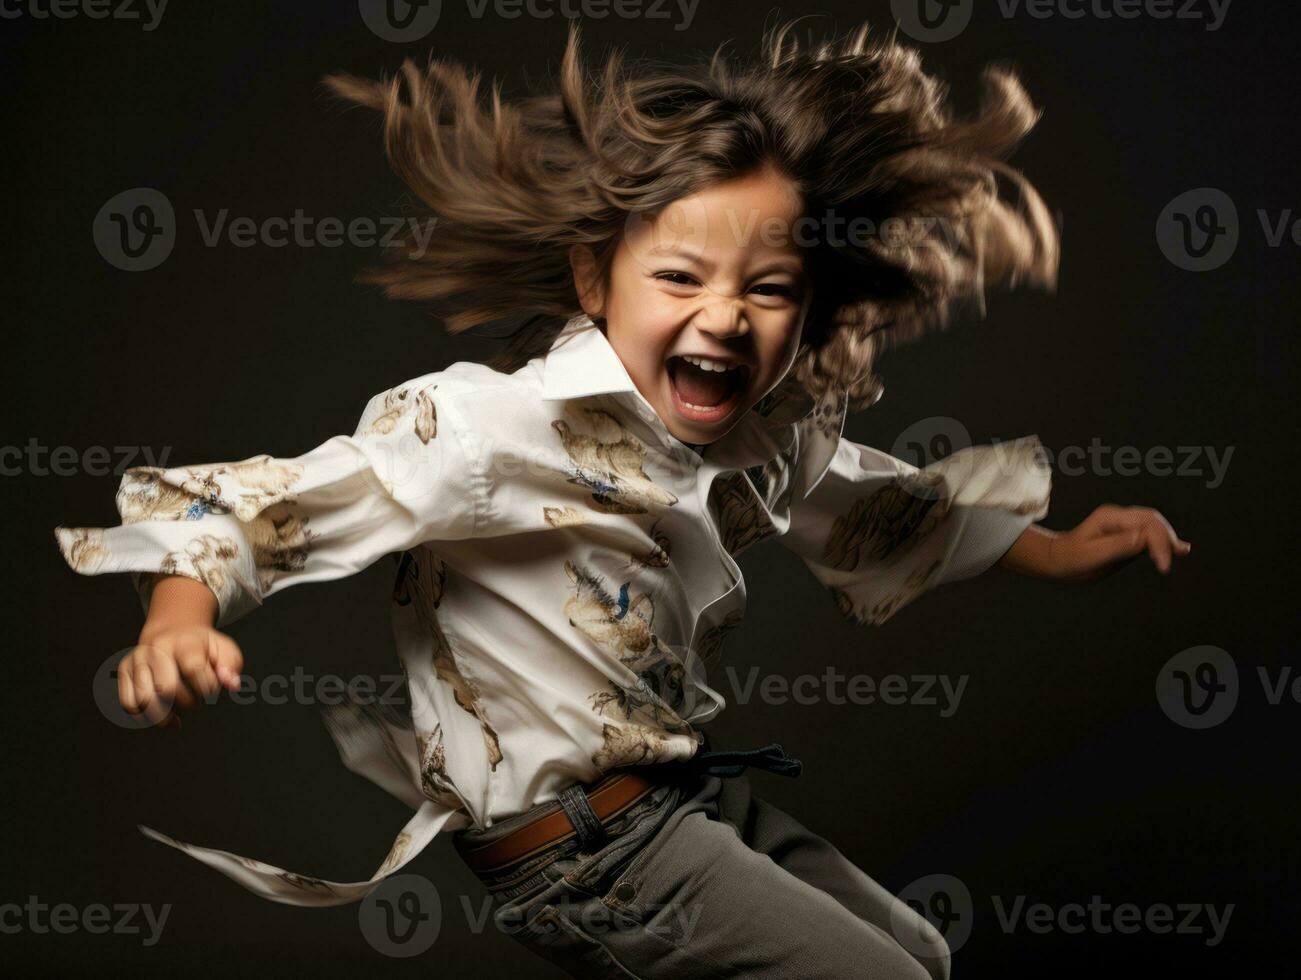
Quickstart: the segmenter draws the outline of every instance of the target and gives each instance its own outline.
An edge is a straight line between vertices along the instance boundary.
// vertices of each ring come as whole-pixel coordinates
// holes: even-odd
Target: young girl
[[[496,898],[498,922],[522,921],[516,937],[576,976],[946,977],[949,957],[941,936],[827,843],[748,791],[746,765],[796,775],[801,767],[776,744],[747,752],[707,752],[701,727],[725,705],[707,674],[746,603],[736,556],[769,536],[793,550],[854,621],[881,624],[924,591],[999,564],[1022,573],[1076,581],[1098,576],[1146,549],[1163,572],[1189,548],[1152,509],[1103,506],[1070,533],[1043,530],[1051,482],[1037,437],[965,449],[922,469],[842,437],[846,412],[873,404],[882,389],[871,368],[882,343],[916,337],[989,283],[1054,283],[1057,231],[1035,189],[1000,159],[1031,129],[1037,114],[1012,74],[990,70],[980,112],[956,119],[912,50],[855,35],[802,50],[785,25],[766,37],[762,61],[736,68],[719,56],[690,71],[631,73],[613,57],[599,80],[584,75],[572,27],[556,93],[483,106],[475,77],[439,61],[383,82],[332,76],[333,91],[383,113],[388,159],[438,222],[433,240],[369,275],[393,296],[427,301],[452,331],[522,317],[497,364],[455,363],[375,395],[352,435],[337,435],[300,457],[126,471],[117,499],[120,527],[55,529],[63,555],[78,573],[131,572],[148,615],[137,645],[120,663],[121,704],[164,725],[220,686],[236,687],[244,658],[222,629],[288,585],[344,577],[394,553],[393,629],[408,687],[409,713],[356,702],[327,711],[343,760],[416,809],[373,877],[363,882],[329,882],[143,829],[273,900],[300,905],[338,905],[365,896],[444,830]]]

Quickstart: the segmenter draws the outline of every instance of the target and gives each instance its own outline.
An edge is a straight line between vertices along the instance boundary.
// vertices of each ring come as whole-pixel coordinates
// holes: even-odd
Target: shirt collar
[[[571,319],[559,333],[543,361],[543,398],[547,400],[562,400],[601,394],[638,391],[617,354],[599,328],[584,314]]]
[[[603,332],[586,314],[580,314],[566,323],[541,361],[543,400],[562,400],[606,394],[623,396],[669,447],[686,447],[673,436],[648,401],[641,394]],[[768,394],[752,407],[723,438],[706,446],[701,458],[728,465],[753,466],[790,449],[798,423],[806,421],[821,405],[789,372]],[[823,473],[841,433],[847,400],[843,392],[830,394],[816,424],[804,428],[813,435],[806,448],[815,450],[815,477]]]
[[[571,319],[558,334],[543,361],[543,399],[561,400],[601,394],[636,393],[647,409],[653,410],[641,394],[605,335],[585,313]],[[788,425],[803,420],[815,410],[816,402],[790,373],[747,413],[746,418],[754,416],[772,426]]]

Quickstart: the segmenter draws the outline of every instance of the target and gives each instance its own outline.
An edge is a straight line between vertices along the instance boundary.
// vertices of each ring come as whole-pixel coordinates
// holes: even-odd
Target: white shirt
[[[842,613],[861,623],[881,623],[930,587],[978,574],[994,563],[1048,506],[1051,476],[1036,436],[963,450],[923,469],[841,437],[848,396],[841,390],[816,403],[789,375],[719,440],[696,450],[673,438],[591,319],[581,315],[568,323],[550,350],[510,375],[467,361],[413,379],[371,398],[353,435],[338,435],[295,459],[259,455],[239,462],[126,470],[116,500],[123,524],[109,528],[55,528],[60,550],[76,572],[130,572],[148,611],[145,572],[192,576],[215,591],[224,628],[287,586],[349,576],[389,553],[401,553],[391,609],[395,643],[408,683],[411,717],[373,704],[332,706],[325,717],[345,764],[410,804],[415,811],[373,877],[360,883],[327,881],[142,829],[273,900],[296,905],[334,905],[356,900],[407,863],[440,831],[490,825],[617,766],[690,758],[699,748],[697,728],[726,705],[706,679],[726,633],[741,621],[747,593],[735,557],[758,540],[776,536],[830,589]]]

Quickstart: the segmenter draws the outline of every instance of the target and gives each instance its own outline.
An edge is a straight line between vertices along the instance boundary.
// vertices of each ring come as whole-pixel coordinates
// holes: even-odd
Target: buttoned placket
[[[770,528],[773,524],[767,500],[754,484],[746,468],[765,463],[789,449],[796,438],[794,423],[783,426],[781,440],[776,439],[762,426],[753,426],[753,418],[745,418],[719,440],[703,446],[699,454],[671,434],[659,415],[636,388],[623,393],[636,413],[650,429],[659,444],[673,460],[695,470],[694,484],[697,507],[724,574],[724,589],[699,608],[694,616],[687,650],[698,651],[702,631],[725,621],[728,609],[743,613],[747,597],[744,578],[739,566],[724,544],[710,506],[710,494],[716,479],[725,472],[739,472],[746,488]],[[706,722],[726,706],[725,699],[706,685],[703,690],[712,697],[712,707],[690,719],[693,723]],[[744,453],[737,442],[745,432],[741,426],[746,426],[750,437],[768,445],[765,451]]]
[[[747,468],[769,462],[778,455],[792,453],[795,460],[805,448],[797,445],[800,423],[818,407],[805,393],[793,409],[801,414],[792,415],[787,385],[799,386],[787,375],[759,403],[775,397],[777,416],[760,415],[758,406],[752,407],[724,437],[703,447],[699,455],[672,434],[649,401],[641,394],[602,331],[585,315],[572,319],[557,337],[544,361],[544,399],[552,400],[605,395],[627,415],[638,417],[675,477],[685,469],[693,472],[698,516],[708,527],[704,532],[712,542],[723,577],[722,589],[694,612],[687,650],[697,651],[703,630],[723,624],[731,610],[743,613],[746,594],[741,569],[723,543],[708,502],[716,477],[731,470],[740,471],[744,487],[759,505],[759,513],[772,525],[773,514],[766,495],[759,492]],[[831,433],[814,432],[809,448],[814,451],[814,465],[820,475],[829,465],[840,431]],[[699,723],[709,719],[727,704],[720,694],[697,682],[713,701],[712,707],[688,720]],[[838,398],[839,422],[843,428],[845,398]],[[813,475],[808,483],[810,490],[820,477]]]
[[[719,470],[718,466],[707,458],[710,444],[699,454],[671,434],[656,411],[635,387],[616,394],[621,404],[631,407],[653,436],[658,447],[671,463],[671,470],[676,477],[680,467],[694,473],[693,485],[700,519],[707,527],[706,533],[712,542],[724,575],[725,587],[722,592],[697,609],[692,619],[686,650],[695,652],[703,623],[712,621],[707,612],[720,603],[739,604],[742,610],[745,599],[744,584],[739,568],[723,546],[708,506],[708,489]],[[694,676],[693,681],[709,699],[712,704],[701,713],[693,713],[687,721],[699,725],[713,717],[726,706],[725,698]]]

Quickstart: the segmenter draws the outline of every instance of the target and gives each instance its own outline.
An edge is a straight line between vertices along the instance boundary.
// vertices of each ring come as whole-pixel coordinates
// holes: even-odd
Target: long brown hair
[[[947,87],[923,71],[918,54],[892,37],[869,39],[867,24],[845,37],[801,48],[788,22],[765,32],[758,59],[734,66],[718,51],[688,68],[639,68],[613,52],[595,77],[581,66],[578,27],[572,23],[555,91],[505,102],[495,81],[488,99],[480,96],[480,75],[436,59],[423,71],[406,59],[394,78],[375,81],[337,73],[323,80],[341,98],[382,112],[387,159],[436,222],[436,233],[422,250],[390,249],[391,260],[361,274],[391,297],[423,301],[454,333],[485,323],[523,319],[490,366],[510,372],[547,348],[566,321],[582,311],[567,254],[575,243],[592,248],[605,278],[621,235],[632,215],[647,216],[709,184],[773,166],[795,184],[808,215],[864,219],[881,229],[893,218],[906,234],[820,242],[805,255],[813,297],[793,374],[814,396],[847,387],[852,410],[870,403],[880,391],[872,366],[880,350],[946,324],[954,301],[970,298],[982,305],[985,286],[1025,282],[1054,287],[1059,257],[1058,230],[1038,192],[1003,160],[1040,116],[1017,78],[1009,69],[986,68],[982,104],[972,117],[957,118],[947,105]]]

